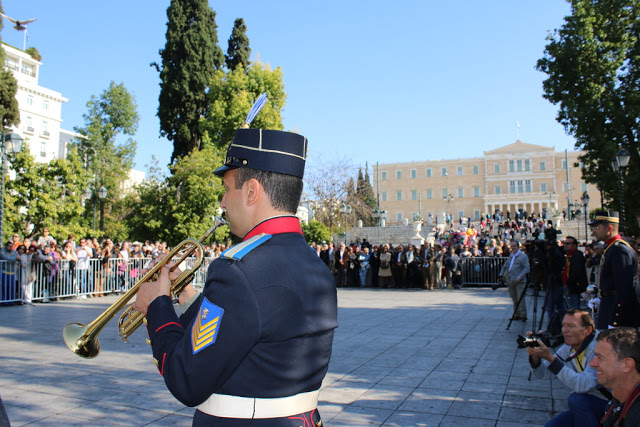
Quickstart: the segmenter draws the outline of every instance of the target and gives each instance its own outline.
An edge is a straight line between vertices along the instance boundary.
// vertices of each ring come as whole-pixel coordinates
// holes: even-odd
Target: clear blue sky
[[[520,139],[527,143],[555,146],[557,150],[574,149],[574,141],[555,120],[557,108],[542,98],[543,74],[534,70],[535,63],[543,54],[547,32],[560,27],[571,6],[562,0],[515,1],[511,0],[409,1],[277,1],[209,1],[216,12],[220,45],[225,52],[234,20],[242,16],[247,26],[253,58],[282,69],[288,97],[283,116],[285,129],[298,131],[310,140],[310,159],[349,159],[356,165],[477,156],[516,140],[516,121],[520,122]],[[145,170],[153,154],[166,166],[173,148],[170,142],[159,137],[159,123],[156,116],[159,88],[159,75],[149,64],[160,59],[158,52],[164,45],[169,0],[87,1],[3,0],[5,14],[17,19],[39,18],[28,27],[27,47],[35,46],[43,57],[39,84],[62,93],[70,101],[63,105],[63,129],[81,126],[89,97],[100,94],[113,81],[124,84],[136,98],[141,119],[137,136],[136,169]],[[2,37],[4,41],[21,49],[24,36],[5,21]]]

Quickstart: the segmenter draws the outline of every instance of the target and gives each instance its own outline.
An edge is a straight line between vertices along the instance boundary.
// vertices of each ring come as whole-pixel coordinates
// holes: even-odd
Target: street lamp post
[[[378,245],[380,245],[380,230],[382,219],[386,219],[387,213],[386,211],[381,211],[377,209],[372,213],[372,217],[376,218],[377,220],[378,234]]]
[[[18,134],[14,133],[6,134],[2,131],[1,164],[1,169],[0,173],[2,174],[1,180],[0,199],[0,241],[4,246],[4,201],[5,183],[6,165],[7,161],[6,156],[7,153],[17,153],[21,151],[23,139]]]
[[[453,194],[449,193],[442,199],[446,202],[446,211],[445,216],[450,214],[450,202],[454,200]],[[453,220],[453,215],[452,217],[452,222]]]
[[[100,217],[100,231],[104,231],[104,199],[107,197],[108,191],[103,185],[98,191],[98,196],[101,200]]]
[[[347,245],[347,230],[348,226],[347,221],[347,215],[352,212],[352,208],[351,206],[344,203],[342,203],[340,207],[340,212],[344,213],[345,215],[345,245]]]
[[[585,223],[585,246],[588,242],[588,215],[589,217],[588,205],[590,198],[587,192],[585,191],[582,196],[581,201],[582,199],[583,208]]]
[[[624,172],[629,163],[630,157],[630,152],[625,148],[621,148],[618,152],[616,156],[612,162],[613,169],[618,175],[619,184],[620,200],[620,222],[619,231],[625,231],[625,215],[624,192]]]

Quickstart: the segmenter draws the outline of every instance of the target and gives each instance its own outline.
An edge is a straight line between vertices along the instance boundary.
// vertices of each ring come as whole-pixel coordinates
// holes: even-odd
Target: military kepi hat
[[[249,125],[268,100],[265,92],[256,101],[252,107],[243,125],[236,132],[234,139],[230,145],[227,152],[224,165],[216,170],[214,174],[222,177],[226,171],[243,167],[252,169],[278,173],[295,176],[301,179],[303,178],[307,149],[307,139],[299,134],[275,130],[255,129],[250,129]]]
[[[307,144],[307,139],[301,135],[294,133],[282,131],[259,129],[241,129],[237,130],[234,139],[228,149],[223,166],[214,171],[214,175],[223,176],[226,171],[242,167],[290,175],[303,178],[306,160]]]
[[[593,220],[588,224],[591,226],[597,225],[603,223],[612,223],[619,224],[619,213],[616,211],[596,210]]]

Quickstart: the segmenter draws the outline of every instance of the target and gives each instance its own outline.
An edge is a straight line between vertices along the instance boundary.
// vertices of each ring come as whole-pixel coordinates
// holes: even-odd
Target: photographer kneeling
[[[595,325],[588,311],[580,309],[568,309],[565,314],[562,324],[562,332],[565,342],[557,351],[555,355],[541,340],[536,340],[540,347],[533,347],[527,346],[526,350],[530,354],[529,360],[533,376],[540,379],[550,379],[554,375],[573,392],[569,397],[568,401],[569,411],[563,412],[547,422],[545,426],[599,426],[599,419],[603,416],[607,401],[597,396],[595,392],[599,388],[597,374],[594,368],[589,366],[593,358],[596,345],[596,337]]]

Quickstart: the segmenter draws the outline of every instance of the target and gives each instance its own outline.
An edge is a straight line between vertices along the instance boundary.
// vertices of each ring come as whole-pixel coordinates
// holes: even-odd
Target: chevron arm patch
[[[195,354],[208,347],[216,341],[224,311],[222,308],[212,303],[205,297],[204,298],[197,317],[193,325],[191,333],[191,339],[193,354]]]

